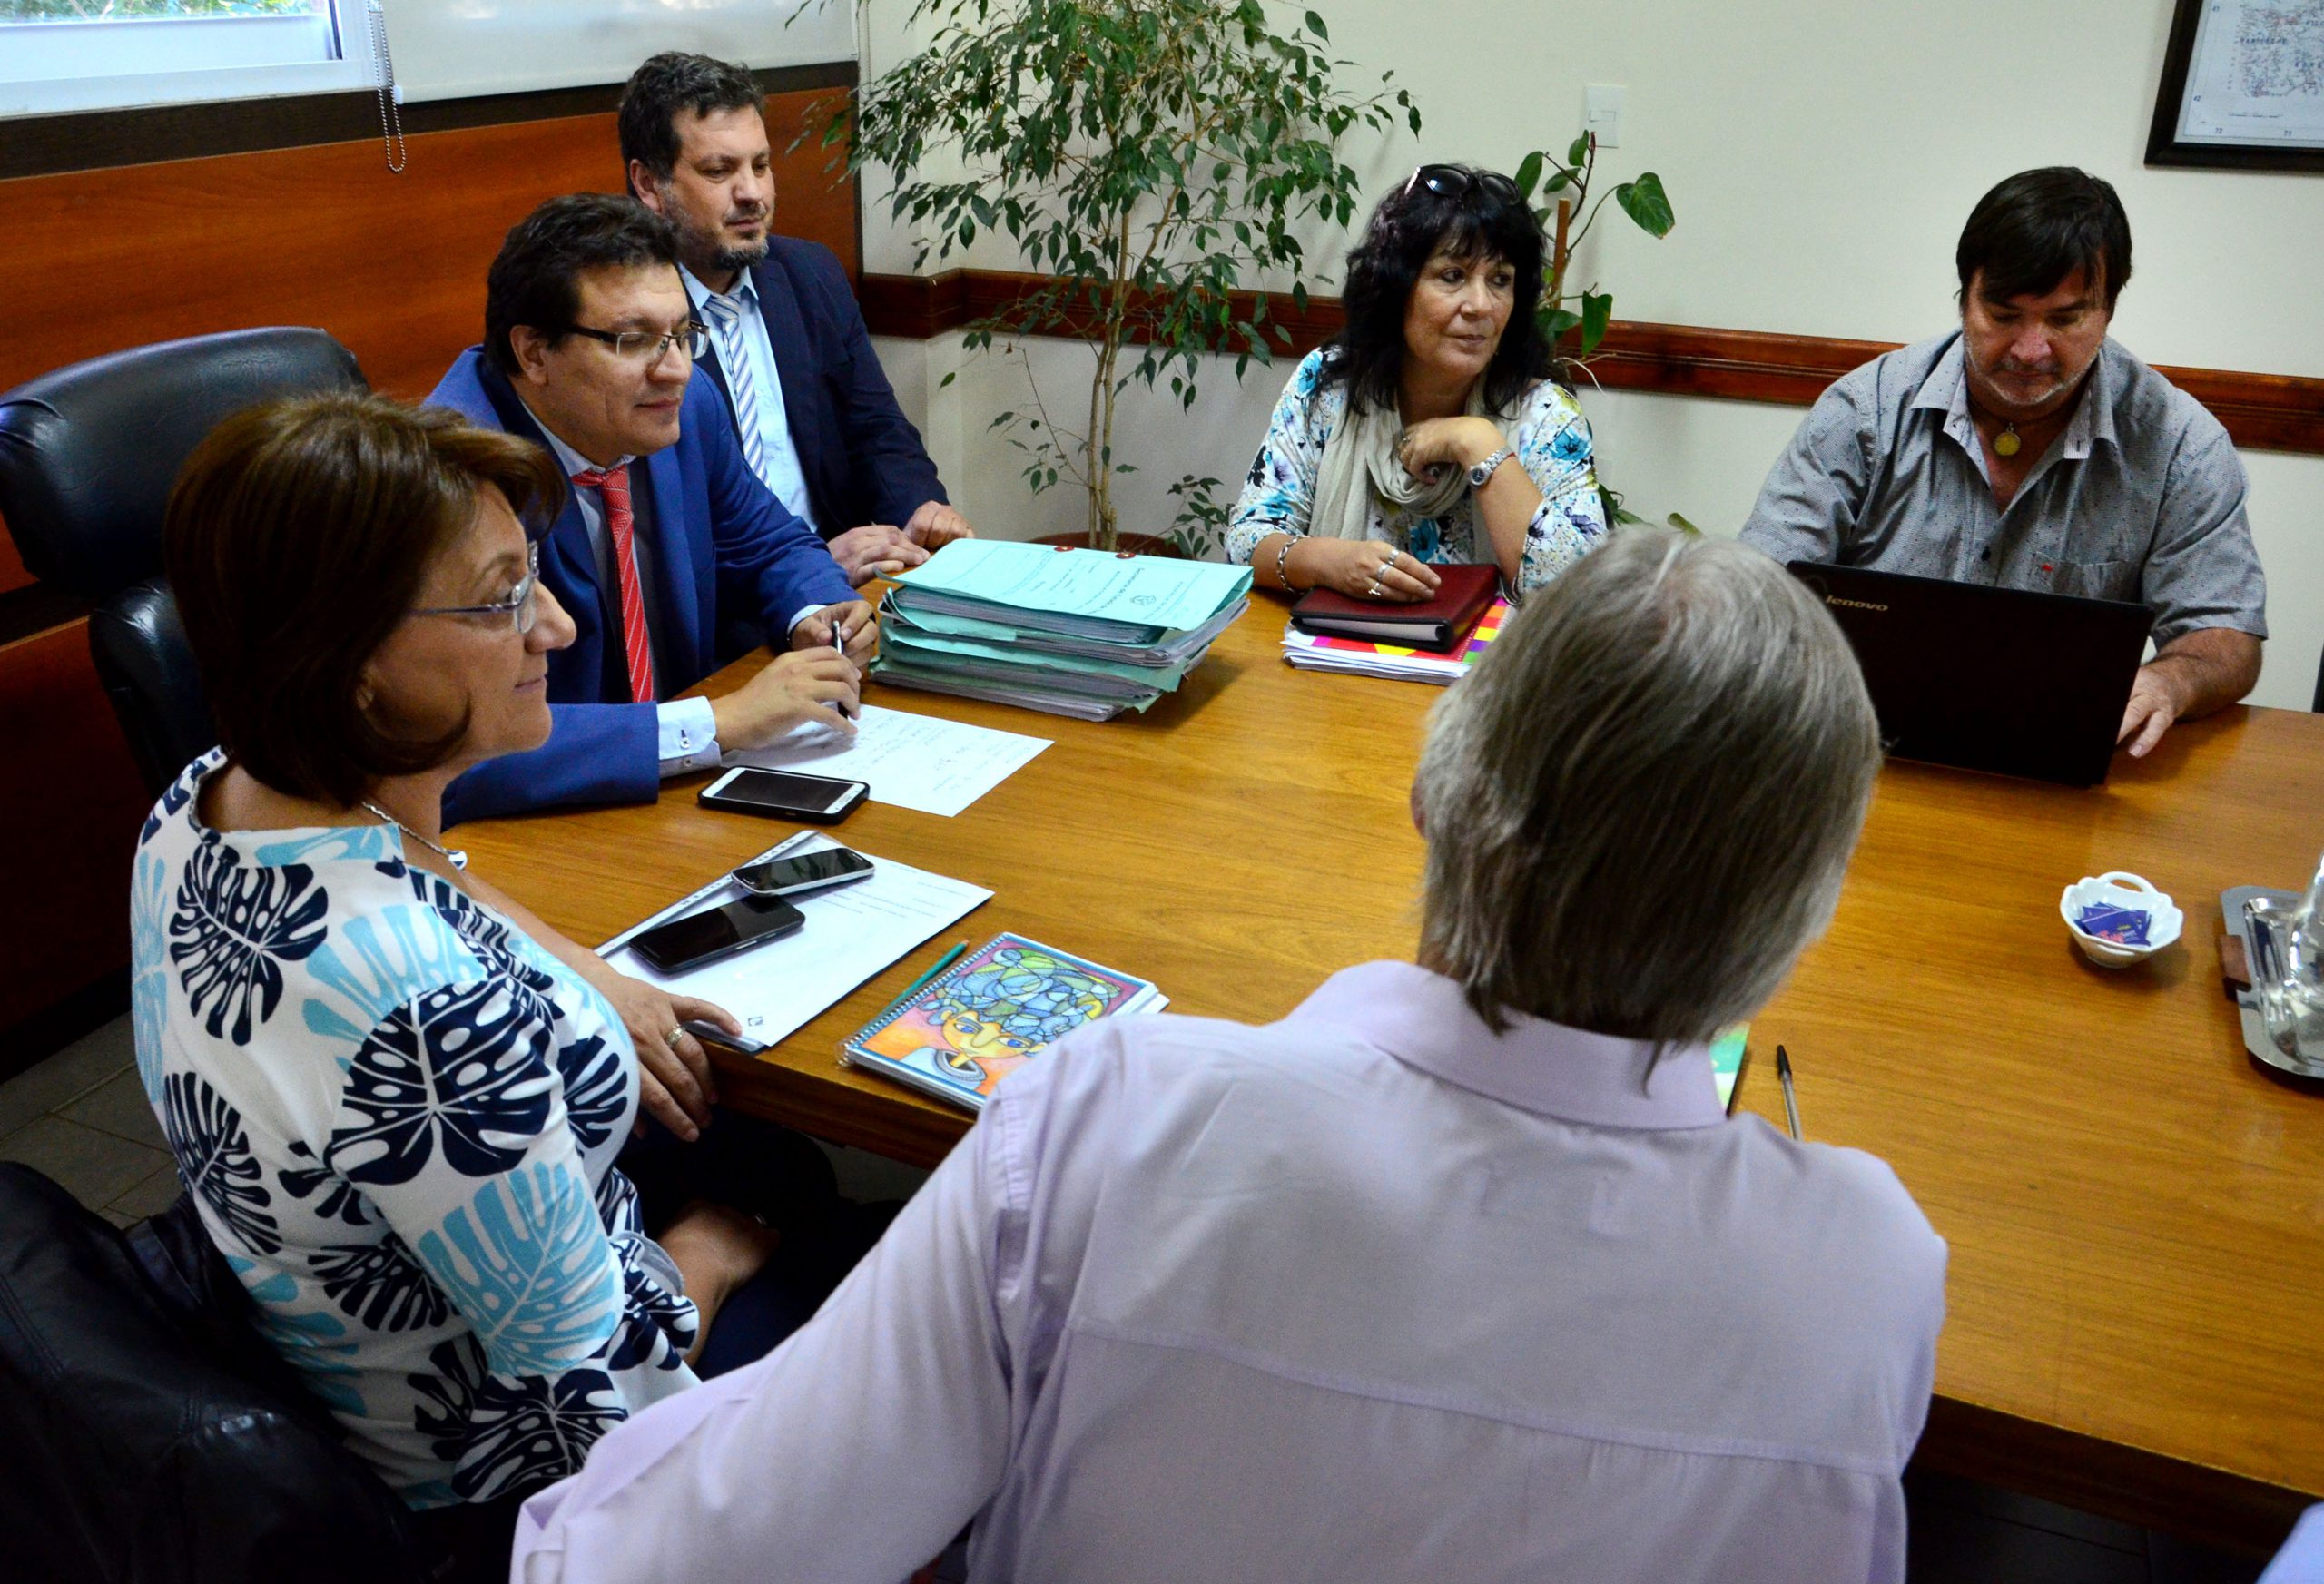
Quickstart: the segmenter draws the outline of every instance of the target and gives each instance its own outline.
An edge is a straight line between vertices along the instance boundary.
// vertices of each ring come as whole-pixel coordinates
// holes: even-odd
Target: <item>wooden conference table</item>
[[[2218,893],[2230,884],[2300,885],[2324,842],[2324,716],[2240,708],[2175,730],[2147,762],[2122,759],[2103,789],[2065,790],[1901,763],[1887,768],[1833,930],[1756,1024],[1739,1104],[1782,1124],[1771,1049],[1789,1047],[1808,1136],[1867,1149],[1891,1163],[1951,1248],[1947,1310],[1925,1463],[2247,1551],[2273,1544],[2304,1500],[2324,1498],[2324,1097],[2272,1080],[2245,1057],[2218,974]],[[1407,817],[1407,786],[1433,686],[1292,671],[1277,656],[1282,605],[1262,595],[1181,689],[1144,715],[1096,725],[941,696],[875,688],[876,703],[1054,739],[1053,745],[956,819],[867,803],[842,829],[852,846],[991,888],[989,904],[838,1003],[763,1060],[721,1062],[727,1103],[903,1160],[933,1165],[967,1127],[964,1115],[836,1064],[834,1050],[952,940],[1010,929],[1154,979],[1181,1011],[1264,1022],[1282,1016],[1340,966],[1413,952],[1421,847]],[[698,776],[667,785],[658,803],[472,824],[458,833],[482,871],[582,942],[602,940],[777,840],[789,826],[698,807]],[[2183,941],[2141,968],[2106,972],[2080,959],[2056,910],[2063,884],[2112,868],[2140,871],[2176,897],[2189,918]],[[751,658],[706,684],[722,693],[763,662]]]

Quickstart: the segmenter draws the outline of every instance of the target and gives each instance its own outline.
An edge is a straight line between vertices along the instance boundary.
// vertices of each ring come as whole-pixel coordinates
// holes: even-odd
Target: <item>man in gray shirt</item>
[[[2009,587],[2146,603],[2155,612],[2156,656],[2138,673],[2118,738],[2142,757],[2174,723],[2237,703],[2258,681],[2266,590],[2246,517],[2247,475],[2222,426],[2200,404],[2106,336],[2115,302],[2132,271],[2129,222],[2112,184],[2073,168],[2027,171],[1998,184],[1974,208],[1957,245],[1961,330],[1885,355],[1838,379],[1819,399],[1769,475],[1741,536],[1781,560],[1815,560]]]

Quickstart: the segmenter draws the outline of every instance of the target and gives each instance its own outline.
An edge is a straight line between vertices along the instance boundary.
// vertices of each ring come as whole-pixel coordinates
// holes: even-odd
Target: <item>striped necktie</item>
[[[720,361],[726,379],[747,462],[755,475],[772,487],[762,430],[762,411],[752,363],[744,348],[742,323],[742,305],[738,294],[705,293],[704,306],[718,339]]]
[[[571,476],[576,486],[602,490],[606,523],[614,551],[631,696],[634,702],[653,703],[658,699],[642,588],[635,551],[634,519],[626,463],[607,470],[586,469]]]

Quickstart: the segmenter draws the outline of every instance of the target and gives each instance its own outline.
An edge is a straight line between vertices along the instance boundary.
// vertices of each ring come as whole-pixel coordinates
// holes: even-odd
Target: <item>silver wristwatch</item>
[[[1504,447],[1469,468],[1467,472],[1468,482],[1472,489],[1481,489],[1502,464],[1514,455],[1512,448]]]

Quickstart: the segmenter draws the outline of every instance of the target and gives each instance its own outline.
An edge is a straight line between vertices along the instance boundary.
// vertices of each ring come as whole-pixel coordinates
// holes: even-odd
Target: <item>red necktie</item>
[[[657,701],[652,654],[634,546],[634,523],[626,463],[607,470],[586,470],[572,475],[575,485],[602,489],[618,580],[623,632],[633,701],[649,703]]]

